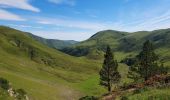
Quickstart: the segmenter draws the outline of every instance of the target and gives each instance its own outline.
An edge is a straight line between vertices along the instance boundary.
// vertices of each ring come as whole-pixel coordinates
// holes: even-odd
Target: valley
[[[102,66],[104,54],[107,45],[110,45],[119,64],[118,70],[122,77],[119,86],[133,81],[127,77],[129,66],[120,62],[124,59],[130,57],[135,57],[139,53],[143,43],[146,40],[151,40],[155,46],[156,50],[156,53],[160,56],[160,60],[164,63],[166,67],[170,68],[170,29],[166,29],[153,31],[149,32],[147,31],[143,31],[131,33],[110,30],[102,31],[97,33],[87,40],[81,42],[77,42],[69,43],[66,45],[62,45],[63,41],[61,40],[58,42],[63,46],[55,47],[58,41],[53,42],[54,45],[48,45],[52,42],[46,43],[42,41],[46,41],[45,40],[33,38],[36,36],[30,36],[30,33],[24,32],[8,27],[4,26],[0,26],[0,76],[10,81],[14,88],[21,88],[25,90],[28,94],[30,100],[76,100],[84,96],[95,96],[99,97],[107,92],[105,88],[99,85],[99,72]],[[147,91],[141,94],[142,96],[148,93],[152,93],[156,91],[158,95],[164,94],[169,96],[169,88],[164,90],[166,91],[156,89]],[[130,96],[134,100],[136,99],[138,95]],[[0,94],[0,98],[8,98],[1,96]]]

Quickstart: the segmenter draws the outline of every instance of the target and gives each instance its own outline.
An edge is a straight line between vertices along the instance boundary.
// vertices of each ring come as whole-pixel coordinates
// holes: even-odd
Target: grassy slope
[[[83,82],[89,80],[90,83],[91,79],[91,77],[96,81],[99,79],[95,78],[95,79],[92,77],[96,77],[99,69],[99,63],[100,62],[87,60],[86,58],[78,58],[67,55],[60,52],[47,47],[33,40],[22,32],[4,27],[1,27],[0,30],[0,76],[5,78],[9,80],[13,85],[16,88],[22,88],[26,90],[31,98],[34,100],[45,100],[49,99],[51,100],[73,98],[77,98],[83,95],[87,94],[86,87],[87,86],[81,87],[80,87]],[[52,66],[46,65],[41,62],[36,62],[30,59],[27,52],[26,53],[25,49],[28,46],[34,48],[35,48],[39,55],[35,58],[37,59],[46,57],[46,55],[48,55],[46,59],[50,59],[48,58],[49,54],[53,59],[54,57],[55,61],[54,66]],[[25,44],[21,48],[15,47],[13,39],[17,38]],[[102,90],[102,88],[98,86],[96,87],[98,88],[92,91],[98,91]],[[89,86],[88,89],[93,88],[93,86]]]

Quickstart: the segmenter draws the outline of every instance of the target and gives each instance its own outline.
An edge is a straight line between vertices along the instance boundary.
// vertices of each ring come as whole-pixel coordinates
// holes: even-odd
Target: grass
[[[135,94],[131,93],[129,93],[125,96],[129,99],[127,100],[169,100],[170,98],[170,88],[160,88],[162,89],[154,88],[148,88],[147,90],[140,93]]]
[[[84,97],[86,95],[90,95],[91,97],[91,95],[95,96],[99,96],[106,92],[106,89],[103,87],[99,85],[99,77],[97,74],[93,75],[84,81],[83,81],[79,83],[74,84],[76,88],[77,88],[84,93],[85,93]]]
[[[0,89],[0,100],[14,100],[14,98],[10,97],[9,96],[6,90],[5,92],[1,87]]]
[[[102,93],[107,93],[107,88],[104,87],[99,85],[99,75],[97,74],[95,74],[93,75],[84,81],[79,83],[73,84],[77,87],[79,87],[80,91],[84,92],[87,95],[92,96],[90,95],[96,96],[100,96],[104,94]],[[119,64],[118,70],[120,73],[122,78],[121,79],[120,83],[116,84],[113,86],[113,90],[114,90],[114,86],[118,86],[117,85],[119,86],[125,84],[123,83],[128,83],[132,81],[131,79],[127,78],[128,70],[128,66],[127,66],[123,64]],[[96,90],[98,91],[95,91]]]
[[[5,78],[9,80],[13,85],[16,88],[21,88],[25,89],[30,97],[36,100],[45,100],[49,99],[51,100],[55,100],[59,99],[60,100],[65,99],[69,97],[76,98],[78,98],[82,96],[82,94],[87,94],[84,92],[85,93],[79,91],[79,87],[80,89],[81,87],[73,85],[75,83],[83,82],[85,80],[89,77],[93,76],[94,75],[89,75],[85,73],[80,73],[73,71],[66,70],[59,67],[57,68],[51,68],[51,67],[40,64],[34,63],[36,62],[31,61],[26,58],[22,58],[16,57],[1,51],[1,55],[2,54],[0,58],[0,76]],[[82,60],[86,58],[80,58],[80,62]],[[69,91],[69,93],[65,93],[65,91]],[[93,91],[97,91],[99,90],[95,90]]]

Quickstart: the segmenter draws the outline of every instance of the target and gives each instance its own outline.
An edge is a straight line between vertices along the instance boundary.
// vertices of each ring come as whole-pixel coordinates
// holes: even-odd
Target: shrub
[[[148,90],[145,86],[144,88],[140,89],[137,89],[132,93],[137,94],[144,92]]]
[[[125,96],[123,96],[122,95],[121,100],[127,100],[129,99]]]
[[[98,100],[96,97],[92,96],[86,96],[79,99],[80,100]]]
[[[0,87],[6,90],[8,90],[10,88],[9,81],[3,78],[0,78]]]
[[[24,92],[26,91],[22,89],[18,89],[15,91],[17,95],[16,98],[19,100],[25,100],[26,98],[26,94],[28,93]]]
[[[136,60],[136,58],[128,57],[126,58],[124,58],[124,59],[120,61],[120,63],[124,63],[129,66],[131,66],[135,64]]]

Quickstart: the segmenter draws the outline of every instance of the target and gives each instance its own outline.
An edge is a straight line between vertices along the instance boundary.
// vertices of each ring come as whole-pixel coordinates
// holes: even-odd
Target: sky
[[[170,28],[170,0],[0,0],[0,25],[3,25],[18,29],[23,31],[30,32],[34,34],[45,38],[52,39],[69,40],[73,40],[82,41],[87,39],[94,34],[99,31],[111,29],[112,30],[125,31],[129,32],[140,31],[149,31],[153,30],[160,29]]]

